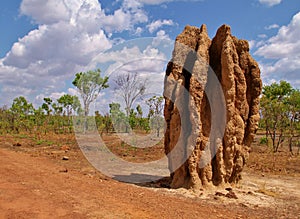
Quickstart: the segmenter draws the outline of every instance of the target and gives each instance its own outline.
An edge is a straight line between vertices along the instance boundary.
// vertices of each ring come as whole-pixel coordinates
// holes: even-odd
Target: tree
[[[293,150],[294,138],[300,134],[300,126],[299,122],[300,118],[300,91],[298,90],[293,90],[288,98],[287,97],[286,103],[288,107],[290,123],[289,126],[289,138],[288,142],[289,148],[290,153],[293,154]],[[298,142],[295,143],[298,144]]]
[[[280,81],[280,82],[278,85],[276,82],[271,84],[272,85],[267,85],[263,87],[263,89],[262,93],[265,97],[269,99],[274,100],[282,101],[285,97],[289,96],[289,95],[293,90],[292,86],[288,82],[284,81]]]
[[[32,115],[34,111],[34,108],[32,104],[27,101],[25,97],[21,96],[14,99],[12,105],[10,109],[13,115],[13,120],[14,128],[18,133],[20,127],[23,127],[28,131],[30,125],[33,125],[30,123],[29,116],[30,115]]]
[[[32,114],[34,109],[32,104],[27,101],[25,97],[21,96],[19,97],[14,99],[12,105],[11,110],[12,112],[17,114],[21,116],[23,116],[27,115]]]
[[[150,129],[149,126],[149,119],[147,118],[143,118],[143,110],[141,106],[141,105],[138,104],[136,108],[136,127],[141,130],[148,131]]]
[[[80,108],[80,102],[77,96],[73,96],[69,94],[66,94],[62,96],[56,101],[63,106],[64,110],[63,110],[65,115],[66,114],[69,118],[72,114],[73,113],[74,115],[76,111],[78,111],[79,106]]]
[[[46,110],[46,114],[49,116],[51,113],[52,112],[51,105],[53,101],[52,99],[48,97],[49,98],[44,98],[43,101],[44,99],[44,103],[42,104],[42,108],[45,112]]]
[[[63,111],[63,107],[59,105],[59,104],[54,102],[53,104],[52,102],[51,108],[52,106],[54,115],[59,116],[61,115]]]
[[[138,104],[136,108],[138,118],[142,118],[143,116],[143,112],[142,107]]]
[[[271,85],[267,85],[263,87],[263,94],[260,101],[261,106],[262,120],[265,126],[267,141],[269,136],[271,137],[272,143],[273,152],[277,152],[280,146],[284,141],[287,128],[290,125],[289,120],[289,107],[287,103],[287,99],[292,92],[293,91],[292,87],[287,81],[282,81],[278,84],[273,82]]]
[[[156,129],[156,134],[158,138],[160,135],[160,131],[164,124],[164,119],[163,121],[162,113],[164,106],[163,101],[164,103],[164,98],[161,96],[154,96],[152,97],[146,101],[146,103],[149,107],[149,112],[148,116],[150,119],[150,123],[152,128]]]
[[[126,118],[125,114],[120,110],[120,104],[118,103],[114,103],[109,104],[110,109],[110,113],[114,129],[117,132],[122,132],[123,130],[127,131],[128,121]]]
[[[4,106],[0,108],[0,132],[1,134],[5,133],[9,133],[9,132],[14,130],[13,117],[12,113],[8,108],[7,106]]]
[[[84,124],[84,133],[87,129],[87,117],[89,113],[89,108],[91,103],[96,100],[98,96],[101,91],[102,90],[109,87],[108,82],[108,77],[106,76],[102,78],[100,74],[100,69],[96,69],[98,70],[77,73],[75,78],[72,83],[79,91],[84,105],[84,115],[85,119]]]
[[[44,114],[44,110],[40,105],[40,107],[34,110],[33,120],[35,125],[35,132],[34,130],[35,138],[37,139],[41,139],[41,134],[43,131],[46,132],[46,128],[47,128],[45,124],[46,115]]]
[[[124,73],[126,74],[121,74],[117,76],[118,77],[114,80],[116,87],[115,85],[115,90],[119,91],[120,96],[122,97],[125,103],[125,106],[126,116],[129,117],[131,108],[132,108],[133,104],[137,99],[138,98],[144,94],[146,90],[146,86],[147,80],[143,80],[139,78],[137,73],[132,74],[130,73]]]

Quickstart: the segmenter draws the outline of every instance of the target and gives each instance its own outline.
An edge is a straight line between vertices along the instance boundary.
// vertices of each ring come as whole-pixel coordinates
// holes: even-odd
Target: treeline
[[[37,135],[46,134],[49,132],[60,133],[72,133],[72,121],[71,116],[77,114],[81,113],[81,107],[80,102],[77,96],[72,96],[67,94],[62,96],[58,99],[54,101],[50,98],[45,98],[43,103],[39,108],[34,108],[32,103],[29,103],[25,97],[21,96],[14,99],[11,107],[3,106],[0,110],[0,134],[9,133],[20,133],[24,132]]]
[[[25,97],[21,96],[14,99],[11,107],[3,106],[0,110],[0,133],[22,133],[20,132],[32,133],[38,136],[52,132],[57,134],[74,132],[73,128],[76,127],[76,131],[88,132],[96,127],[102,135],[103,132],[128,132],[132,130],[137,130],[147,132],[154,129],[158,138],[164,124],[164,120],[162,116],[163,104],[163,97],[159,96],[154,96],[144,102],[149,108],[147,116],[143,116],[143,110],[141,106],[137,105],[136,109],[132,108],[135,101],[145,93],[147,80],[143,80],[138,77],[137,73],[133,74],[128,73],[119,75],[115,80],[115,91],[119,93],[125,103],[125,108],[121,109],[120,103],[113,103],[109,104],[110,112],[102,116],[97,110],[95,113],[95,117],[91,116],[89,110],[91,103],[96,100],[102,90],[109,87],[107,76],[101,77],[99,68],[94,71],[90,71],[77,73],[72,83],[77,89],[81,99],[81,103],[77,96],[66,94],[55,100],[48,97],[43,99],[42,105],[35,109],[32,104],[28,102]],[[72,121],[74,117],[76,120]]]
[[[148,80],[139,78],[137,74],[121,74],[116,77],[113,84],[115,92],[122,98],[125,105],[122,110],[120,103],[109,103],[109,112],[103,115],[96,111],[94,117],[90,116],[89,111],[90,104],[96,100],[102,90],[109,87],[108,81],[108,77],[101,78],[99,69],[94,71],[82,72],[76,74],[73,84],[77,89],[81,97],[81,103],[77,96],[73,96],[66,94],[55,100],[48,98],[44,98],[42,105],[36,108],[22,96],[14,99],[10,107],[5,106],[0,109],[0,134],[9,133],[19,133],[24,132],[34,134],[38,136],[52,132],[57,134],[74,132],[73,127],[81,127],[84,133],[88,131],[96,126],[100,133],[121,132],[131,132],[132,130],[144,132],[154,131],[158,137],[163,130],[164,122],[162,115],[164,103],[164,98],[161,96],[154,96],[149,99],[144,101],[149,108],[148,112],[144,115],[143,108],[139,105],[133,107],[136,100],[144,94],[147,88]],[[260,143],[269,145],[272,149],[276,153],[283,144],[288,145],[289,151],[293,154],[293,148],[298,146],[298,154],[300,149],[300,90],[293,88],[286,80],[279,83],[274,83],[263,87],[260,103],[260,107],[261,119],[259,125],[260,129],[265,130],[265,136],[261,139]],[[74,115],[77,120],[72,122]]]
[[[25,97],[21,96],[14,99],[12,104],[10,107],[4,106],[0,109],[0,134],[14,134],[25,133],[34,134],[37,136],[45,135],[50,133],[61,134],[66,134],[73,133],[73,122],[78,121],[85,116],[78,98],[79,97],[66,94],[55,100],[48,98],[44,98],[42,105],[35,109],[32,104]],[[94,116],[87,116],[87,128],[94,126],[89,124],[95,124],[100,133],[125,132],[132,130],[140,131],[146,133],[152,129],[157,130],[157,135],[158,135],[163,126],[164,122],[161,113],[163,106],[163,97],[154,96],[145,102],[150,106],[148,112],[145,117],[142,108],[139,104],[135,109],[131,109],[128,117],[125,112],[123,112],[119,103],[113,103],[109,104],[110,112],[103,115],[96,111]],[[78,118],[73,121],[74,117]]]

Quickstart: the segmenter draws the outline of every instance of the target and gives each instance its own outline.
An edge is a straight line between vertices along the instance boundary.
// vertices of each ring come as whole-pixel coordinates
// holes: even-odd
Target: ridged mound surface
[[[177,36],[172,59],[169,63],[166,72],[164,93],[165,99],[165,106],[164,113],[167,126],[165,136],[165,151],[168,156],[172,182],[170,187],[175,188],[183,187],[197,189],[213,185],[218,186],[228,183],[235,183],[241,178],[240,174],[246,162],[255,133],[258,127],[259,115],[259,98],[262,88],[260,76],[260,70],[257,63],[251,56],[249,52],[249,43],[245,40],[240,40],[231,35],[230,27],[226,25],[221,26],[218,30],[215,37],[211,40],[208,35],[206,26],[202,24],[201,28],[186,26],[183,32]]]

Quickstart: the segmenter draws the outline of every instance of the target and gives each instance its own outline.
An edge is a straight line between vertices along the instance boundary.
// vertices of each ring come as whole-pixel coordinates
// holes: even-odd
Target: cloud
[[[135,31],[134,35],[140,36],[143,32],[143,28],[139,27],[137,27]]]
[[[257,50],[254,54],[262,57],[266,60],[261,61],[261,66],[263,70],[264,77],[269,79],[278,79],[287,80],[296,86],[300,87],[299,79],[300,65],[300,43],[299,39],[300,31],[300,12],[293,16],[291,22],[286,26],[279,27],[278,34],[266,40]]]
[[[159,29],[160,28],[165,25],[169,26],[173,26],[174,24],[175,23],[171,20],[166,20],[166,19],[164,20],[157,20],[153,22],[148,25],[147,26],[148,29],[150,33],[152,33]]]
[[[280,4],[282,1],[283,0],[259,0],[260,3],[269,7],[270,7]]]
[[[265,27],[266,30],[277,29],[279,28],[279,25],[277,24],[273,24]]]
[[[91,68],[99,67],[108,65],[105,69],[105,74],[110,75],[115,74],[121,70],[129,72],[156,72],[161,71],[161,64],[157,64],[156,62],[160,63],[167,59],[166,54],[163,53],[159,47],[158,41],[166,40],[167,39],[155,37],[150,43],[148,40],[152,38],[147,38],[128,41],[121,45],[121,49],[114,50],[99,54],[91,63]],[[142,44],[147,45],[144,49],[139,48],[139,44]]]
[[[259,34],[258,37],[261,38],[266,38],[269,37],[265,34]]]
[[[11,49],[4,58],[0,59],[0,85],[2,94],[5,93],[1,99],[2,104],[8,104],[16,96],[23,95],[35,101],[40,101],[40,99],[35,97],[40,95],[49,96],[56,93],[62,93],[66,91],[66,83],[72,80],[76,72],[88,70],[88,67],[92,59],[98,54],[112,47],[117,39],[112,37],[114,33],[126,31],[134,31],[138,34],[142,33],[142,28],[135,28],[136,25],[148,22],[148,17],[146,13],[143,9],[141,3],[137,2],[135,5],[133,0],[124,1],[121,6],[110,14],[105,13],[100,4],[97,0],[80,0],[76,1],[70,0],[23,0],[20,7],[20,14],[28,17],[39,26],[36,29],[31,31],[26,35],[15,42]]]
[[[132,7],[142,7],[144,5],[162,5],[166,3],[177,2],[201,2],[205,0],[124,0],[124,5]]]
[[[44,63],[48,63],[52,61],[56,64],[61,60],[64,63],[74,63],[82,65],[86,65],[94,54],[107,49],[111,47],[111,44],[102,30],[90,34],[65,23],[50,25],[51,26],[42,25],[37,29],[32,31],[26,36],[14,44],[11,50],[4,59],[3,64],[20,68],[27,68],[31,65],[41,65]]]
[[[205,0],[136,0],[139,2],[144,4],[155,5],[166,3],[171,2],[201,2]]]
[[[68,21],[71,14],[67,7],[67,5],[63,2],[65,1],[55,0],[50,1],[30,0],[23,0],[20,7],[20,11],[22,15],[26,15],[32,17],[32,18],[36,23],[41,24],[51,24],[60,21]]]
[[[100,53],[93,61],[92,68],[97,66],[102,70],[104,74],[109,76],[111,86],[105,90],[105,95],[98,100],[97,107],[102,112],[107,112],[107,107],[110,102],[118,102],[123,103],[120,99],[120,95],[114,91],[113,81],[119,74],[128,73],[137,73],[140,80],[146,79],[148,80],[147,87],[147,94],[151,96],[156,95],[162,95],[164,78],[166,66],[170,58],[173,47],[173,42],[165,32],[162,30],[156,34],[156,37],[148,38],[140,38],[124,42],[103,53]]]
[[[272,37],[266,41],[266,44],[258,49],[255,54],[258,55],[262,56],[266,58],[275,59],[279,59],[287,57],[291,57],[300,54],[300,43],[299,39],[300,31],[300,11],[299,13],[295,15],[289,25],[285,26],[282,26],[279,30],[276,36]]]
[[[256,41],[255,40],[251,40],[249,41],[248,41],[250,49],[251,51],[256,45]]]

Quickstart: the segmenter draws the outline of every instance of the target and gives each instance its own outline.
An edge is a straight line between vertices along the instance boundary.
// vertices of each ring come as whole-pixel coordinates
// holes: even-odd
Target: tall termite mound
[[[201,28],[186,26],[183,32],[177,36],[173,52],[172,59],[168,64],[166,72],[164,89],[165,105],[164,113],[166,122],[165,143],[165,152],[168,158],[171,175],[171,188],[183,187],[197,189],[213,185],[218,186],[230,183],[236,183],[241,177],[241,173],[249,154],[251,144],[258,126],[259,116],[259,97],[262,87],[260,76],[260,70],[257,63],[251,56],[249,52],[249,43],[245,40],[240,40],[231,35],[230,27],[226,25],[221,26],[212,40],[208,36],[206,26],[202,24]]]

